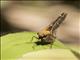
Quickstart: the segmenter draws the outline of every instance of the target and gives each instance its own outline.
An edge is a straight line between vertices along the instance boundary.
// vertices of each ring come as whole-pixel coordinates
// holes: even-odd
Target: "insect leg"
[[[53,43],[54,42],[50,43],[49,47],[51,50],[53,44]]]
[[[56,38],[56,36],[55,35],[51,35],[51,40],[52,42],[50,44],[50,48],[52,48],[52,46]]]
[[[34,43],[32,47],[33,49],[34,51],[35,49],[36,44]]]
[[[38,37],[34,36],[33,36],[31,40],[32,43],[33,39],[34,38],[38,39]]]
[[[56,32],[55,30],[53,35],[56,40]]]
[[[38,37],[34,36],[33,36],[31,40],[32,43],[33,39],[33,38],[40,39]],[[36,44],[34,43],[32,47],[33,49],[34,51],[35,49]]]
[[[56,31],[54,31],[54,35],[56,36]]]

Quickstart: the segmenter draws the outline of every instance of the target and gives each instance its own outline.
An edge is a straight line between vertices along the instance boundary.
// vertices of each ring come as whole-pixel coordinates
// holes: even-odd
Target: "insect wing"
[[[57,29],[60,25],[65,19],[67,15],[66,13],[62,13],[61,16],[58,17],[52,24],[52,30],[51,28],[52,32]]]

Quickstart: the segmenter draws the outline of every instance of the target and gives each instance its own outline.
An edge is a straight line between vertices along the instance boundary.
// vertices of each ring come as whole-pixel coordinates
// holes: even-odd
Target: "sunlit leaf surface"
[[[35,43],[37,40],[35,37],[32,42],[31,40],[33,36],[37,36],[38,35],[34,32],[21,32],[19,33],[15,33],[6,35],[1,37],[1,51],[2,53],[1,54],[2,60],[15,60],[20,57],[24,54],[27,53],[34,52],[47,49],[50,49],[50,45],[43,45],[45,46],[39,45],[35,45],[34,41]],[[52,49],[63,49],[67,49],[61,42],[56,39],[54,40],[56,41],[54,41]],[[34,45],[35,49],[32,48]],[[64,51],[66,50],[62,50]],[[54,53],[54,50],[53,51]],[[55,53],[56,53],[56,52],[55,51]],[[64,55],[65,57],[65,54]],[[71,56],[72,56],[72,55],[71,54]],[[75,58],[75,57],[74,56],[74,58]]]

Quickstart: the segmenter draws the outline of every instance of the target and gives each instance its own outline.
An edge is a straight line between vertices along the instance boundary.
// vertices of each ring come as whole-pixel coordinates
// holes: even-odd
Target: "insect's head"
[[[43,37],[43,34],[39,32],[36,34],[40,37]]]

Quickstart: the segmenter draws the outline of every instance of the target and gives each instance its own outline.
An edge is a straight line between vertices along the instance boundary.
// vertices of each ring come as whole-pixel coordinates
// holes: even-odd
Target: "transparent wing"
[[[58,17],[52,24],[51,32],[53,33],[61,24],[65,19],[67,15],[67,13],[62,13],[61,16]]]

